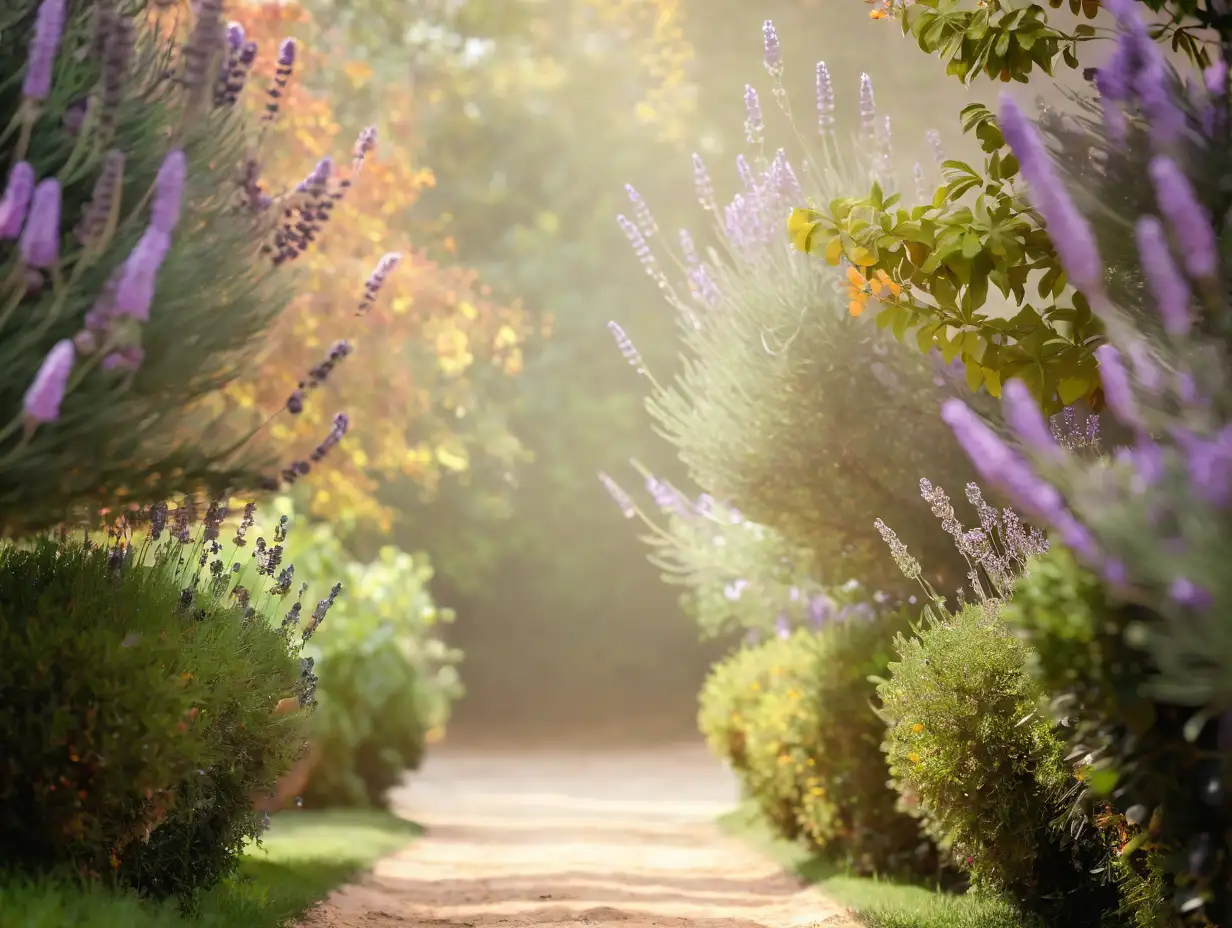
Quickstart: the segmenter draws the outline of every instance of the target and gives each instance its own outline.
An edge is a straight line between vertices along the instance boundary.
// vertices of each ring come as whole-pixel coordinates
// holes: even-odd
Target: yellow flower
[[[924,729],[924,725],[917,722],[911,726],[911,731],[916,734],[921,733]]]
[[[919,764],[921,760],[920,756],[915,752],[910,752],[907,756],[912,763]]]
[[[854,317],[858,317],[866,308],[869,298],[884,302],[898,297],[902,292],[902,287],[887,275],[884,270],[878,270],[872,278],[866,279],[857,267],[852,266],[847,268],[847,294],[849,301],[849,312]]]

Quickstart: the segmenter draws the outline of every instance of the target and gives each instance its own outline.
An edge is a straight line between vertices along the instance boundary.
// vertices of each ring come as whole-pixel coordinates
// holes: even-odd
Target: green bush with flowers
[[[311,709],[317,679],[300,651],[321,621],[315,616],[301,628],[270,613],[292,591],[286,574],[259,568],[256,577],[227,569],[218,544],[223,508],[171,510],[160,504],[144,512],[146,526],[133,538],[131,525],[91,540],[45,538],[0,550],[0,638],[7,658],[0,673],[0,742],[6,762],[0,768],[0,845],[7,866],[31,874],[67,868],[90,877],[116,880],[151,895],[191,897],[233,872],[244,846],[263,832],[262,814],[253,810],[253,799],[270,790],[305,748],[307,713],[276,711],[288,704]],[[337,591],[316,610],[321,619]]]
[[[748,796],[778,833],[845,862],[859,872],[929,873],[936,869],[936,854],[889,784],[885,759],[880,749],[885,727],[870,705],[876,690],[869,677],[886,673],[895,634],[908,628],[908,613],[900,609],[875,609],[866,605],[850,609],[819,629],[799,628],[742,648],[715,666],[702,691],[699,725],[712,751],[729,762]]]

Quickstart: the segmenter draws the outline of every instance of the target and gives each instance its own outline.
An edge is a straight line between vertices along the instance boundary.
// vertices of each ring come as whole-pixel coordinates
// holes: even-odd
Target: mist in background
[[[682,589],[662,583],[633,524],[625,521],[595,478],[599,470],[620,471],[634,457],[683,488],[691,487],[670,445],[654,434],[642,404],[646,386],[613,346],[605,323],[619,320],[662,380],[677,366],[676,318],[636,259],[614,218],[630,209],[623,184],[632,183],[652,207],[665,238],[684,226],[704,242],[708,221],[694,195],[690,154],[699,151],[710,165],[722,198],[737,185],[734,158],[744,147],[744,84],[759,87],[774,140],[792,138],[775,110],[761,61],[762,22],[772,18],[781,36],[794,121],[801,135],[816,133],[814,67],[825,60],[838,92],[840,131],[856,128],[861,71],[872,76],[880,113],[892,118],[896,158],[908,183],[913,161],[932,162],[924,132],[936,128],[953,157],[975,153],[958,126],[957,111],[974,98],[890,23],[869,20],[869,7],[858,0],[343,0],[306,0],[322,41],[366,62],[376,78],[350,90],[337,118],[361,125],[380,112],[382,83],[412,90],[415,153],[436,178],[407,218],[411,241],[440,261],[473,267],[497,300],[521,303],[536,322],[519,375],[480,384],[482,416],[522,442],[522,459],[472,457],[472,468],[427,494],[413,482],[389,481],[378,492],[397,517],[388,533],[359,526],[348,543],[361,555],[386,542],[430,553],[437,571],[433,586],[437,601],[458,611],[450,640],[467,652],[461,670],[469,694],[456,708],[450,739],[529,743],[675,739],[695,732],[696,695],[708,666],[731,642],[703,642],[678,600]],[[994,99],[986,82],[978,85],[978,99]]]

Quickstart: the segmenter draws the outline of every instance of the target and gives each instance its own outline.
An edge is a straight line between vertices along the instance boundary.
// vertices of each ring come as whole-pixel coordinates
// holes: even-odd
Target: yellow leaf
[[[436,449],[436,459],[442,466],[451,471],[458,472],[465,470],[469,465],[469,460],[464,448],[453,449],[443,446]]]

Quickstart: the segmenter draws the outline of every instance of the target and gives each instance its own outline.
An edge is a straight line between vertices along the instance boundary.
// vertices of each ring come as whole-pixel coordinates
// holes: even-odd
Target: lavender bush
[[[0,531],[28,532],[95,509],[151,502],[185,492],[219,493],[224,488],[250,489],[305,474],[310,462],[297,462],[275,477],[265,446],[250,441],[217,398],[219,389],[242,376],[262,333],[289,301],[294,258],[322,234],[334,205],[347,191],[373,142],[369,132],[359,140],[349,175],[326,158],[294,190],[266,190],[260,176],[262,125],[278,116],[287,82],[294,79],[296,45],[288,39],[279,50],[258,48],[224,18],[223,0],[202,0],[182,9],[136,0],[15,0],[0,15],[0,55],[15,70],[0,85],[0,427]],[[276,55],[279,67],[271,87],[251,86],[247,76],[257,55]],[[261,123],[246,118],[241,103],[252,93],[266,99]],[[348,425],[343,415],[323,447],[332,446]]]
[[[26,874],[67,867],[87,877],[114,879],[150,895],[190,897],[233,872],[246,843],[262,834],[265,823],[253,800],[272,790],[303,749],[317,682],[312,658],[302,653],[341,591],[337,585],[310,610],[290,564],[282,558],[288,525],[279,522],[269,540],[250,537],[255,508],[250,504],[229,521],[226,504],[170,506],[158,502],[114,523],[105,535],[85,538],[75,533],[0,548],[0,641],[8,658],[0,672],[0,745],[6,761],[0,773],[0,849],[9,868]]]
[[[1174,81],[1143,44],[1146,31],[1127,0],[1110,5],[1121,26],[1118,48],[1099,79],[1110,133],[1124,122],[1143,121],[1155,147],[1147,166],[1156,214],[1139,218],[1134,228],[1143,278],[1157,317],[1148,323],[1111,296],[1092,225],[1078,209],[1032,125],[1009,98],[1002,102],[1000,125],[1022,168],[1032,204],[1044,220],[1068,276],[1084,293],[1108,332],[1109,344],[1097,351],[1108,412],[1132,438],[1108,460],[1077,456],[1054,441],[1026,390],[1012,380],[1004,388],[1005,417],[1016,441],[1008,442],[960,401],[949,401],[943,414],[987,482],[1011,494],[1017,508],[1049,530],[1053,545],[1063,545],[1023,582],[1010,611],[1034,645],[1041,677],[1063,711],[1079,719],[1070,736],[1084,761],[1088,799],[1108,800],[1140,832],[1123,851],[1126,859],[1146,847],[1159,849],[1169,917],[1194,925],[1232,925],[1232,820],[1227,803],[1232,722],[1232,639],[1226,619],[1232,600],[1227,564],[1232,545],[1232,429],[1226,332],[1228,290],[1221,250],[1222,222],[1216,226],[1183,166],[1186,147],[1223,145],[1228,123],[1228,62],[1214,63],[1183,105],[1173,94]],[[1204,116],[1196,122],[1182,117],[1186,107]]]
[[[683,373],[663,383],[646,367],[631,337],[614,321],[610,327],[622,353],[650,385],[649,408],[664,435],[676,445],[695,482],[715,497],[730,501],[749,520],[779,534],[787,545],[810,552],[808,575],[832,588],[854,577],[867,588],[898,594],[907,584],[880,555],[872,521],[880,511],[910,512],[914,483],[925,469],[962,486],[973,474],[937,417],[937,407],[953,386],[943,364],[904,350],[861,313],[882,298],[891,299],[896,284],[805,259],[784,240],[783,227],[793,205],[806,197],[826,202],[875,176],[888,201],[894,200],[889,119],[878,116],[867,74],[860,86],[860,136],[851,142],[840,137],[834,125],[834,90],[824,63],[817,66],[817,119],[809,143],[792,115],[781,81],[783,64],[773,26],[767,22],[764,37],[771,105],[750,84],[745,95],[746,152],[736,159],[739,189],[725,205],[701,157],[694,156],[697,194],[708,221],[702,236],[680,231],[672,247],[639,194],[630,187],[631,216],[618,218],[642,265],[677,314],[682,332]],[[952,550],[941,549],[928,559],[935,581],[950,587],[966,573]],[[772,115],[784,116],[799,157],[771,148],[769,122]],[[912,545],[929,545],[932,537],[925,519],[906,514],[901,530]]]

